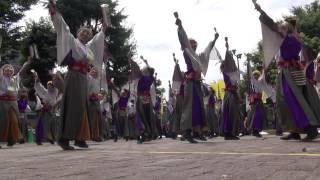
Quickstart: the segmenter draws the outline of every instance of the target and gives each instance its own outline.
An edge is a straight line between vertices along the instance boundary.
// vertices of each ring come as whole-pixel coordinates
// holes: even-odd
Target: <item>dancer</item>
[[[0,69],[0,126],[0,142],[7,142],[7,146],[11,147],[17,142],[21,139],[21,133],[19,127],[19,110],[17,101],[17,97],[19,88],[20,78],[20,73],[24,71],[31,63],[32,59],[29,57],[27,62],[23,66],[17,74],[15,75],[14,69],[12,65],[8,64],[3,65]]]
[[[193,39],[189,39],[182,25],[182,23],[178,16],[178,13],[174,13],[176,20],[176,24],[178,27],[178,35],[185,61],[187,66],[186,79],[184,90],[183,110],[181,120],[181,130],[183,130],[185,138],[191,143],[198,143],[193,138],[191,134],[193,130],[193,132],[195,137],[199,137],[200,140],[206,140],[201,131],[206,127],[204,105],[202,97],[203,97],[201,89],[201,74],[206,74],[209,60],[209,56],[212,49],[215,43],[219,36],[216,32],[214,40],[210,42],[208,46],[203,53],[197,55],[196,52],[197,46],[197,42]]]
[[[251,130],[251,134],[256,137],[263,137],[260,133],[265,126],[266,120],[266,115],[264,106],[262,100],[262,91],[265,89],[266,85],[264,74],[264,72],[261,76],[261,73],[257,70],[252,73],[251,82],[251,91],[249,97],[250,110],[247,117],[248,122],[247,123],[246,127],[250,130]]]
[[[57,104],[61,98],[59,95],[58,89],[53,86],[53,82],[48,80],[47,84],[47,88],[46,88],[41,84],[39,79],[37,73],[34,73],[35,84],[34,87],[35,90],[37,95],[42,99],[43,104],[38,121],[36,129],[36,141],[37,145],[42,145],[42,141],[47,141],[53,145],[56,138],[55,108]]]
[[[179,134],[181,134],[181,130],[180,126],[182,113],[183,108],[184,82],[184,73],[181,71],[178,60],[175,58],[175,54],[173,54],[173,58],[175,63],[175,67],[172,79],[172,93],[175,104],[173,104],[174,108],[173,107],[172,122],[173,120],[172,125],[173,138],[175,139],[178,135]]]
[[[98,64],[102,63],[104,49],[105,31],[107,27],[104,23],[100,32],[94,36],[92,40],[90,41],[93,32],[87,28],[79,28],[76,39],[71,33],[68,26],[63,19],[59,12],[57,12],[56,5],[53,1],[50,1],[49,8],[50,13],[57,35],[57,62],[59,65],[68,66],[68,71],[65,77],[65,86],[64,88],[61,112],[62,123],[60,128],[58,145],[64,150],[72,150],[75,148],[69,145],[69,140],[75,140],[75,145],[82,148],[88,148],[86,141],[90,139],[90,133],[88,117],[88,110],[87,103],[88,105],[87,92],[87,80],[88,64],[93,61],[97,61],[93,64]]]
[[[134,81],[138,81],[137,85],[136,114],[136,125],[138,132],[137,142],[140,144],[144,142],[144,141],[151,140],[156,133],[155,127],[155,123],[153,118],[151,94],[151,87],[154,81],[154,69],[150,67],[147,61],[141,57],[141,59],[145,62],[146,66],[145,68],[144,68],[140,71],[138,64],[130,59],[131,69],[131,73],[130,78]]]
[[[90,135],[92,140],[97,142],[101,142],[103,138],[102,121],[101,110],[100,106],[101,96],[99,96],[100,92],[100,78],[99,71],[96,67],[92,67],[88,76],[87,83],[88,81],[88,100],[89,98],[88,107],[88,117],[90,128]]]
[[[206,110],[206,119],[208,124],[209,130],[209,134],[208,134],[210,138],[212,138],[218,136],[219,132],[218,117],[216,113],[216,97],[215,90],[211,87],[207,87],[209,88],[209,92]]]
[[[20,130],[22,134],[22,137],[19,142],[21,144],[25,144],[23,143],[27,142],[28,134],[27,115],[26,116],[27,111],[30,111],[30,107],[28,105],[28,92],[27,88],[23,87],[19,89],[19,98],[17,102],[18,102],[19,114],[20,114],[19,121]]]
[[[286,18],[284,23],[280,25],[276,24],[261,8],[259,4],[257,4],[255,0],[253,0],[256,9],[260,14],[260,20],[262,25],[263,39],[263,48],[265,56],[265,64],[268,65],[268,63],[280,48],[280,60],[278,63],[279,73],[277,79],[277,108],[280,120],[285,130],[289,130],[290,134],[281,138],[283,140],[301,140],[300,133],[307,133],[307,135],[302,141],[311,141],[317,137],[318,132],[316,127],[320,125],[319,97],[315,94],[312,86],[306,79],[300,59],[299,53],[301,52],[302,46],[302,42],[296,27],[296,20],[290,18]]]
[[[240,77],[239,71],[236,66],[233,56],[229,50],[228,38],[227,37],[225,38],[226,44],[226,52],[225,59],[222,63],[220,68],[222,72],[225,84],[225,93],[223,101],[223,109],[222,107],[223,114],[222,131],[225,140],[239,140],[239,137],[237,137],[239,132],[240,114],[240,98],[238,92],[238,88],[237,81],[239,81],[239,75]]]

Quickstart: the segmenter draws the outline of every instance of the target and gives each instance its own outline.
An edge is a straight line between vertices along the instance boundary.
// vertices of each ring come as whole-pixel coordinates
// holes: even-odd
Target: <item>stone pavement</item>
[[[33,144],[17,145],[12,148],[3,147],[0,151],[0,179],[28,179],[32,180],[43,179],[71,179],[88,180],[103,179],[154,180],[162,179],[167,180],[194,180],[231,180],[235,179],[248,180],[268,179],[273,180],[316,180],[320,179],[320,140],[311,143],[307,143],[292,141],[288,142],[280,141],[279,137],[268,135],[262,139],[258,139],[250,136],[242,138],[240,141],[224,141],[222,137],[196,144],[190,144],[176,140],[164,139],[139,145],[134,141],[125,142],[121,140],[115,144],[112,140],[101,143],[89,143],[91,147],[87,150],[77,150],[70,152],[62,151],[58,146],[46,144],[42,146],[37,146]]]

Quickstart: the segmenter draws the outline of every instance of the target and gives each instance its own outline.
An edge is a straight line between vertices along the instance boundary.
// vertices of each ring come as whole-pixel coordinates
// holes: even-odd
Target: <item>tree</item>
[[[2,46],[0,50],[0,54],[3,54],[2,60],[8,61],[17,58],[19,55],[20,43],[19,41],[21,36],[20,27],[19,27],[15,24],[24,17],[24,12],[30,9],[30,6],[35,4],[39,1],[37,0],[1,0],[0,3],[0,35],[1,35],[3,39]]]
[[[29,55],[29,44],[36,44],[38,49],[40,59],[34,60],[31,65],[31,68],[35,70],[38,74],[39,78],[44,85],[47,81],[51,79],[49,72],[51,70],[55,67],[56,55],[56,47],[55,49],[56,41],[56,35],[53,28],[51,24],[51,20],[42,18],[37,22],[33,22],[35,21],[28,22],[26,28],[25,32],[23,32],[22,37],[22,45],[21,52],[23,56],[23,61],[25,61]],[[25,86],[29,87],[33,86],[32,80],[32,76],[30,76],[25,78]]]
[[[318,0],[315,0],[315,1],[303,7],[302,6],[294,7],[291,10],[294,16],[297,20],[297,27],[298,29],[301,33],[302,38],[304,41],[306,46],[311,49],[313,54],[312,53],[313,59],[320,50],[320,23],[319,25],[320,19],[320,4]]]
[[[127,16],[123,14],[123,10],[116,10],[118,4],[118,0],[58,0],[57,5],[59,10],[65,19],[66,23],[69,25],[71,32],[75,35],[78,28],[82,26],[87,25],[91,26],[95,34],[98,32],[100,25],[100,19],[102,19],[101,7],[99,6],[102,4],[108,4],[110,9],[112,27],[109,27],[106,33],[108,41],[107,42],[107,48],[112,56],[108,63],[110,77],[115,79],[115,85],[120,87],[126,83],[128,79],[128,72],[129,68],[127,56],[129,52],[135,53],[136,46],[134,42],[130,41],[132,36],[133,32],[132,28],[125,27],[124,22]]]

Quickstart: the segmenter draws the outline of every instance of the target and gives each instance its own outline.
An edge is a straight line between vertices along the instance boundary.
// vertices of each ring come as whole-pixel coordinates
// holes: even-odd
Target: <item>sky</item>
[[[174,68],[172,53],[175,53],[180,62],[181,69],[184,71],[186,67],[183,59],[177,34],[177,29],[173,12],[177,11],[184,27],[189,37],[196,39],[198,43],[198,52],[202,51],[214,37],[214,27],[216,27],[220,35],[216,45],[221,54],[225,55],[224,37],[228,36],[230,49],[236,49],[238,53],[247,53],[252,51],[257,47],[257,43],[262,39],[259,19],[259,14],[254,8],[251,0],[119,0],[119,9],[124,8],[124,13],[128,15],[126,25],[134,28],[134,39],[137,43],[137,48],[138,56],[143,55],[148,61],[151,66],[155,68],[159,78],[162,80],[163,87],[167,89],[169,80],[171,80]],[[282,16],[290,14],[290,9],[294,6],[301,6],[313,2],[313,0],[258,0],[258,2],[266,13],[275,20],[280,20]],[[222,78],[217,61],[210,61],[208,71],[204,82],[209,83]],[[27,21],[30,19],[37,21],[41,16],[48,17],[48,13],[41,5],[32,6],[32,10],[28,11],[23,21]],[[244,56],[240,61],[241,65],[245,60]],[[137,59],[138,63],[141,60]]]

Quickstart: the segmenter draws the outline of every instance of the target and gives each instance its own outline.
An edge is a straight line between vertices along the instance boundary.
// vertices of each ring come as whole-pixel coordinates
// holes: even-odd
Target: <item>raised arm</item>
[[[259,13],[260,11],[260,18],[259,16],[260,21],[272,30],[272,31],[279,32],[279,30],[278,26],[273,20],[273,19],[268,16],[265,11],[262,10],[260,5],[255,1],[257,0],[253,0],[253,5],[254,3],[255,8]]]
[[[215,35],[214,40],[209,42],[208,46],[206,48],[202,53],[203,54],[210,54],[210,53],[215,45],[216,42],[219,37],[219,33],[216,31]]]
[[[184,51],[186,48],[190,50],[192,50],[188,37],[182,25],[182,21],[180,20],[177,12],[175,12],[174,15],[176,17],[176,21],[175,23],[178,27],[178,35],[179,41],[181,45],[181,49]]]
[[[87,44],[92,51],[94,55],[94,60],[93,64],[97,67],[101,67],[103,62],[104,52],[105,46],[105,37],[104,28],[102,28],[102,30],[94,36],[92,40],[87,43],[89,44]]]
[[[49,10],[54,27],[57,34],[57,61],[59,65],[62,64],[63,61],[68,54],[75,45],[75,37],[72,35],[68,26],[59,12],[57,11],[55,3],[54,3],[51,1],[50,0],[49,6]]]

